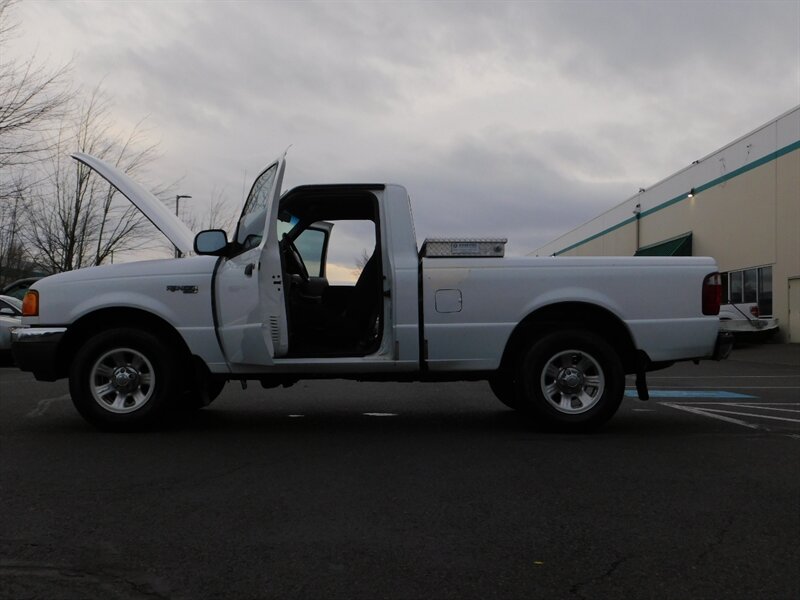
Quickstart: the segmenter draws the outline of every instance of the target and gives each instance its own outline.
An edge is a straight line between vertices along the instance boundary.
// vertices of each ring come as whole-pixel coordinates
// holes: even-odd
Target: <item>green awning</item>
[[[692,232],[688,234],[662,242],[644,247],[637,250],[634,256],[692,256]]]

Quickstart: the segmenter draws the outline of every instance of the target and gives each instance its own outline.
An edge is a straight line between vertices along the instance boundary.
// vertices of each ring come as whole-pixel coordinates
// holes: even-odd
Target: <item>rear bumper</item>
[[[22,371],[32,372],[37,380],[46,381],[54,381],[62,376],[57,361],[58,347],[66,331],[66,327],[52,327],[46,328],[26,327],[12,330],[12,351],[15,362]]]
[[[734,342],[734,337],[731,333],[722,331],[718,333],[712,358],[714,360],[724,360],[730,355]]]

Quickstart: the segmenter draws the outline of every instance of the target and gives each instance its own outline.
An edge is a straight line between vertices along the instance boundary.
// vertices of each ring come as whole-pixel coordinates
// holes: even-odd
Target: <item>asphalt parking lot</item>
[[[602,432],[590,435],[551,434],[536,429],[495,400],[485,383],[385,384],[345,382],[303,382],[289,389],[267,390],[230,384],[214,404],[161,431],[131,434],[99,434],[83,422],[68,400],[66,382],[41,383],[10,367],[0,369],[0,598],[673,598],[799,598],[800,586],[800,344],[737,348],[728,362],[679,365],[650,375],[651,401],[625,400],[619,413]]]

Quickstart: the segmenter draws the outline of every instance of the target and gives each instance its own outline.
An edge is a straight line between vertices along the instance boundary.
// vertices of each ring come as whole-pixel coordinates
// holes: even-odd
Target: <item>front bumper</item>
[[[718,334],[712,359],[717,361],[726,359],[730,355],[734,342],[734,337],[730,332],[721,331]]]
[[[54,381],[63,376],[57,360],[58,347],[66,331],[66,327],[24,327],[12,330],[12,353],[16,364],[23,371],[32,372],[37,380],[44,381]]]

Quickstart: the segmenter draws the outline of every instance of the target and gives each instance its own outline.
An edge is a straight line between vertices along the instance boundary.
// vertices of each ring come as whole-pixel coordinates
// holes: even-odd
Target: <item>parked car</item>
[[[11,329],[21,326],[22,304],[20,300],[11,296],[0,295],[0,359],[7,361],[11,355]]]
[[[42,278],[40,277],[30,277],[16,280],[1,289],[0,290],[0,295],[10,296],[17,299],[22,300],[25,294],[32,284]]]
[[[720,310],[720,331],[732,333],[737,341],[748,342],[763,342],[773,336],[778,330],[778,319],[771,317],[761,317],[758,303],[730,303],[721,305]]]

